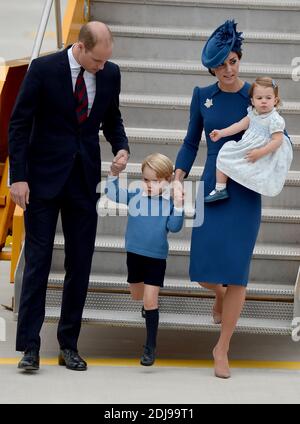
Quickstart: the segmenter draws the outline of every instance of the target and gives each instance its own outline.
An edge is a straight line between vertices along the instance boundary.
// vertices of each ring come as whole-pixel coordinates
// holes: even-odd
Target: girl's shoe
[[[214,348],[213,352],[215,371],[215,376],[218,378],[227,379],[231,377],[228,361],[228,359],[222,360],[224,359],[217,359],[216,354],[216,348]]]
[[[144,366],[151,366],[154,364],[155,360],[155,349],[151,347],[147,346],[144,346],[144,352],[141,358],[140,364]]]
[[[222,190],[213,190],[208,196],[204,197],[204,201],[205,203],[209,203],[227,199],[229,196],[226,188]]]

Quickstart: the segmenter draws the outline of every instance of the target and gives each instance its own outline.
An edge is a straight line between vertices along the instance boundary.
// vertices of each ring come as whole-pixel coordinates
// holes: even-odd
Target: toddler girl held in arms
[[[240,121],[226,128],[212,131],[210,135],[211,140],[215,142],[223,138],[245,131],[241,140],[237,142],[233,140],[226,142],[219,152],[217,159],[217,168],[216,187],[204,200],[208,203],[223,200],[229,197],[226,187],[228,177],[240,184],[254,191],[266,196],[277,196],[283,188],[293,157],[291,142],[285,133],[285,122],[276,109],[280,102],[278,85],[270,77],[258,77],[250,88],[251,105],[248,109],[248,115]]]

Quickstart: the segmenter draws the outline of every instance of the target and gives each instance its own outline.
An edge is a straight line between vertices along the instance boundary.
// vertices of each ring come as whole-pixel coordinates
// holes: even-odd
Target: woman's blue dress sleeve
[[[199,87],[195,87],[193,93],[190,109],[190,119],[187,134],[181,147],[178,153],[175,165],[175,169],[181,169],[185,171],[187,177],[194,162],[198,151],[200,141],[203,129],[203,119],[200,108],[200,91]]]

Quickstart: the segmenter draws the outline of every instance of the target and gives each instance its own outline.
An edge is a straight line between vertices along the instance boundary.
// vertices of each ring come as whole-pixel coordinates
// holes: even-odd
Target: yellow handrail
[[[15,206],[14,202],[11,200],[9,188],[7,184],[8,176],[8,159],[6,159],[1,177],[0,190],[0,260],[11,261],[10,283],[13,283],[15,271],[22,244],[24,231],[23,212],[21,208]],[[7,236],[12,234],[12,249],[3,251]]]
[[[3,173],[1,178],[0,187],[0,252],[5,245],[6,238],[9,233],[12,229],[12,219],[15,206],[10,197],[9,189],[7,185],[8,175],[8,158],[5,163]],[[1,260],[1,253],[0,258]]]
[[[21,250],[24,237],[24,224],[23,209],[17,205],[15,209],[13,217],[12,232],[12,242],[11,259],[10,282],[13,283],[15,279],[15,273],[19,257]]]
[[[78,34],[81,27],[84,23],[88,22],[89,18],[90,4],[89,0],[69,0],[66,9],[64,16],[62,34],[63,32],[63,42],[65,46],[72,44],[77,41]]]

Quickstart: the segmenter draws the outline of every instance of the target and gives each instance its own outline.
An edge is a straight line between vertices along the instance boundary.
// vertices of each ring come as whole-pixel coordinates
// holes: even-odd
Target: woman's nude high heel
[[[231,377],[228,361],[228,360],[221,359],[217,359],[216,354],[216,348],[214,348],[213,352],[215,371],[215,376],[218,378],[227,379]]]

